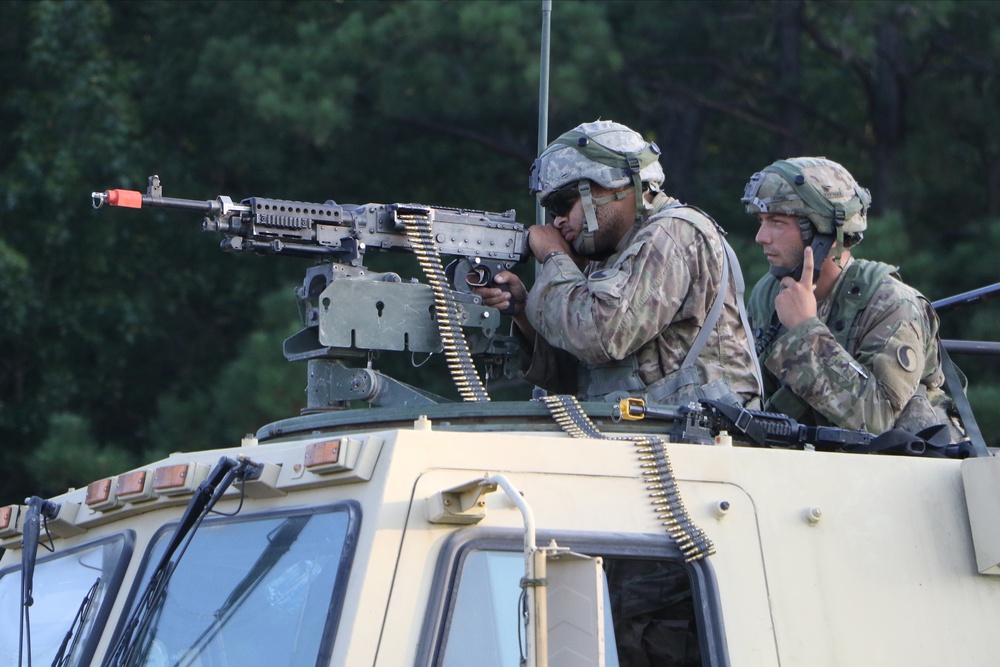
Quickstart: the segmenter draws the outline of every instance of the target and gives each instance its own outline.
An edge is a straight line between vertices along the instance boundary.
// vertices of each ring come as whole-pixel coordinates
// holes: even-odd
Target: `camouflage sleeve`
[[[526,313],[536,331],[554,347],[565,350],[579,359],[596,364],[624,358],[655,338],[673,319],[691,282],[689,263],[678,243],[661,227],[652,224],[652,229],[645,230],[609,265],[587,276],[567,256],[558,256],[545,263],[535,285],[529,293]]]
[[[893,290],[880,290],[864,313],[859,316],[860,328],[856,353],[852,355],[836,341],[829,329],[815,317],[780,336],[765,365],[796,394],[836,425],[847,428],[863,429],[877,435],[891,428],[903,407],[916,391],[923,375],[927,351],[935,342],[935,332],[916,300]]]
[[[553,394],[568,394],[575,395],[578,391],[578,362],[572,355],[560,349],[551,347],[542,337],[537,337],[530,355],[530,360],[524,371],[523,379],[530,384],[540,387]]]

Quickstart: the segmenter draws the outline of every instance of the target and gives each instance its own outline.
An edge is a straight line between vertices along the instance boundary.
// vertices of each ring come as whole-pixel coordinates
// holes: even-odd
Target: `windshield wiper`
[[[60,505],[33,495],[32,497],[26,500],[28,507],[25,516],[22,533],[21,606],[19,636],[19,653],[18,666],[23,665],[25,654],[27,657],[27,667],[31,667],[30,608],[33,604],[33,579],[39,543],[42,521],[54,518],[58,513]]]
[[[61,667],[66,664],[76,647],[81,635],[76,635],[77,631],[83,629],[91,609],[102,579],[99,576],[85,595],[69,629],[61,644],[59,649],[50,667]],[[70,646],[71,639],[73,640]]]
[[[123,629],[122,634],[114,649],[105,660],[102,667],[117,667],[130,664],[134,658],[141,658],[143,651],[136,651],[162,606],[170,578],[194,534],[206,516],[233,482],[238,479],[245,481],[258,478],[264,467],[246,459],[238,461],[222,456],[208,477],[198,488],[180,521],[157,566],[152,572],[149,582]]]
[[[276,529],[272,532],[269,542],[248,572],[238,583],[222,605],[213,613],[214,619],[177,661],[177,665],[188,665],[198,657],[205,648],[225,626],[264,579],[291,548],[311,517],[307,515],[288,518]]]

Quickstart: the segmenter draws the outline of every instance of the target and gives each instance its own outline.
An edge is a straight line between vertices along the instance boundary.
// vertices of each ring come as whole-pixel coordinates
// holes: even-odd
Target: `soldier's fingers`
[[[800,283],[811,290],[813,287],[814,260],[811,246],[804,249],[803,260],[803,268]]]

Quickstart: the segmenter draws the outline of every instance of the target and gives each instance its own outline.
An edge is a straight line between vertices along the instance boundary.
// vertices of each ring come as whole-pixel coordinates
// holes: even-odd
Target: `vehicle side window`
[[[607,651],[605,662],[610,667],[652,667],[662,665],[693,667],[702,665],[697,621],[690,577],[684,565],[670,560],[606,557],[604,561],[605,579],[605,636]],[[457,667],[469,664],[472,655],[478,667],[501,667],[518,664],[523,650],[522,606],[520,581],[523,576],[523,555],[518,552],[482,550],[470,550],[463,556],[448,620],[441,667]]]
[[[606,558],[604,564],[610,595],[610,603],[620,667],[644,667],[658,665],[693,667],[702,665],[697,625],[690,579],[683,565],[671,561],[624,558]]]
[[[477,667],[500,667],[519,664],[520,653],[519,638],[524,634],[518,630],[521,622],[519,582],[524,573],[524,556],[518,552],[472,551],[463,561],[442,666],[447,667],[462,667],[469,664],[471,656],[476,656]]]

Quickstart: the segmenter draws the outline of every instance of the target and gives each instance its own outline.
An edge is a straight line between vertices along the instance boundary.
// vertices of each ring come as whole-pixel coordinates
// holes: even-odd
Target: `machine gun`
[[[784,414],[745,409],[718,401],[701,399],[701,406],[710,417],[713,431],[727,431],[739,439],[743,439],[752,445],[765,447],[802,448],[808,444],[821,451],[863,450],[870,446],[874,436],[868,432],[829,426],[809,426],[801,424]]]
[[[444,351],[456,386],[464,400],[489,400],[472,358],[486,361],[488,375],[503,371],[518,351],[513,338],[497,335],[501,312],[483,305],[472,289],[490,284],[496,274],[530,258],[526,229],[515,221],[515,210],[499,213],[411,204],[340,205],[332,201],[317,203],[252,197],[236,204],[228,195],[205,201],[163,197],[159,176],[150,176],[147,193],[118,189],[92,193],[93,207],[164,208],[204,213],[202,231],[223,233],[222,250],[317,259],[297,291],[305,328],[284,342],[286,359],[308,361],[307,412],[346,408],[351,400],[362,400],[375,405],[435,404],[447,400],[388,377],[370,368],[347,368],[343,361],[368,357],[382,350],[429,354]],[[373,273],[364,264],[365,252],[372,249],[415,253],[428,282],[404,281],[397,273]],[[441,254],[456,257],[446,268],[441,264]]]
[[[932,427],[915,435],[895,428],[877,436],[865,431],[829,426],[813,426],[801,424],[787,415],[744,408],[716,400],[705,399],[683,406],[648,406],[641,398],[623,398],[616,407],[616,416],[624,420],[659,419],[676,422],[671,440],[707,444],[716,436],[725,433],[751,446],[793,449],[803,449],[808,446],[820,451],[841,451],[853,453],[880,453],[949,458],[965,458],[979,455],[970,441],[951,443],[947,430],[942,427]]]
[[[674,435],[678,441],[707,443],[723,432],[750,445],[762,447],[801,448],[808,444],[823,450],[835,450],[867,447],[874,437],[870,433],[841,428],[802,425],[784,414],[746,409],[716,400],[704,399],[680,407],[648,405],[642,399],[627,397],[619,402],[616,413],[622,420],[659,419],[675,421],[682,425],[682,430]]]

